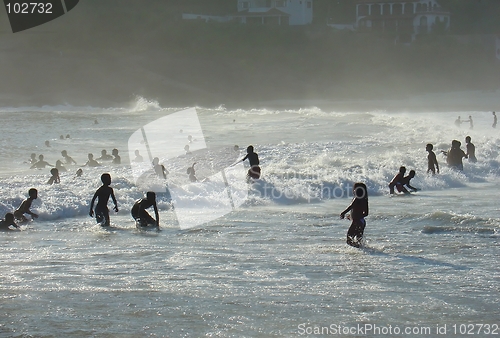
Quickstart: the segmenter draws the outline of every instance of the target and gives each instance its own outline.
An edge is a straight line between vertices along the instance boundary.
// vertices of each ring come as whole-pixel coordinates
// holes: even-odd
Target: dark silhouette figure
[[[251,145],[247,147],[247,155],[240,161],[242,162],[248,159],[250,164],[250,168],[248,171],[247,176],[247,180],[250,178],[255,179],[259,179],[261,175],[261,169],[259,165],[260,163],[259,159],[258,154],[254,152],[254,147]]]
[[[442,151],[447,157],[447,163],[450,168],[458,170],[463,171],[463,165],[462,160],[463,158],[467,158],[467,156],[461,148],[461,142],[457,140],[453,140],[452,143],[451,149],[448,151]]]
[[[44,157],[43,155],[39,155],[39,161],[38,161],[31,166],[30,169],[42,169],[46,167],[46,166],[53,167],[55,166],[48,163],[49,162],[44,161]]]
[[[351,213],[349,217],[352,223],[347,233],[347,239],[346,243],[351,246],[359,248],[362,244],[362,241],[366,224],[365,217],[369,215],[368,199],[367,186],[363,183],[355,183],[353,189],[353,193],[354,197],[350,205],[339,215],[342,220],[348,212],[351,211]]]
[[[107,206],[110,195],[112,199],[114,204],[114,211],[118,212],[117,202],[114,193],[113,189],[109,186],[111,183],[111,176],[107,173],[101,174],[101,180],[103,184],[95,193],[93,197],[91,202],[89,215],[92,217],[94,216],[94,212],[93,208],[95,200],[98,199],[98,202],[95,209],[95,215],[97,223],[99,223],[103,226],[110,226],[109,210]]]
[[[151,192],[147,192],[146,197],[138,200],[135,202],[131,210],[131,214],[134,219],[141,227],[145,227],[149,225],[154,225],[159,228],[159,215],[157,206],[156,201],[156,193],[149,191]],[[155,219],[151,217],[151,215],[145,210],[151,207],[153,207],[155,215]]]
[[[4,218],[4,219],[0,221],[0,231],[8,231],[13,230],[9,227],[11,226],[15,226],[13,227],[18,228],[20,227],[15,223],[14,215],[11,213],[7,213]]]
[[[469,162],[474,163],[478,162],[477,161],[477,159],[475,155],[475,145],[471,142],[471,138],[472,137],[468,136],[465,138],[466,144],[466,151],[467,149],[466,157],[467,157]]]
[[[14,212],[14,218],[21,222],[25,222],[28,221],[28,220],[24,214],[28,214],[31,215],[32,219],[38,218],[38,215],[34,213],[30,210],[33,200],[37,199],[37,191],[35,188],[31,188],[28,192],[29,198],[23,201],[18,209]]]
[[[51,175],[52,175],[48,181],[47,184],[51,185],[55,183],[60,183],[60,181],[59,172],[57,168],[52,168],[50,171]]]
[[[439,175],[439,166],[437,160],[436,155],[433,150],[433,145],[431,144],[427,144],[426,146],[426,150],[428,153],[428,166],[427,173],[432,172],[434,176],[435,173],[436,175],[436,170]]]

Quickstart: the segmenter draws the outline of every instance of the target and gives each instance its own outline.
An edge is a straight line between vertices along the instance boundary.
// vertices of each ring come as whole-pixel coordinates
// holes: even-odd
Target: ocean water
[[[40,196],[31,206],[40,218],[21,226],[21,231],[1,232],[0,337],[171,337],[428,336],[490,336],[500,334],[500,270],[497,263],[500,251],[499,225],[500,130],[491,128],[491,111],[436,113],[328,111],[313,107],[296,110],[229,110],[224,107],[196,109],[202,131],[192,143],[204,141],[208,151],[161,160],[169,172],[168,187],[183,187],[183,201],[200,224],[182,228],[170,193],[157,194],[162,231],[138,231],[129,213],[132,205],[146,190],[133,179],[127,145],[132,134],[142,126],[185,109],[160,107],[157,103],[139,99],[130,107],[109,109],[70,106],[48,107],[1,108],[0,214],[13,211],[25,199],[29,188],[37,188]],[[260,157],[263,179],[246,188],[240,204],[205,223],[206,214],[196,211],[218,207],[228,196],[211,195],[213,180],[190,184],[185,169],[195,161],[198,180],[213,176],[244,156],[246,146],[252,144]],[[349,221],[339,219],[339,213],[350,203],[352,184],[359,181],[368,184],[370,215],[366,218],[365,245],[361,250],[344,244]],[[88,214],[90,201],[104,172],[110,173],[120,212],[111,212],[111,228],[101,228]],[[449,171],[439,150],[447,150],[454,138],[463,141],[468,134],[476,146],[477,163],[464,163],[464,172]],[[78,162],[61,175],[61,184],[47,185],[50,168],[40,170],[28,169],[30,153],[42,154],[51,165],[60,158],[63,149]],[[411,183],[422,190],[410,196],[389,197],[387,184],[402,164],[418,173]],[[97,158],[103,148],[110,153],[113,148],[119,149],[123,164],[84,169],[82,178],[74,174],[92,152]],[[427,176],[426,143],[433,143],[441,168],[441,175]],[[453,123],[457,116],[474,116],[474,130],[465,122],[459,129]],[[187,137],[187,129],[174,136]]]

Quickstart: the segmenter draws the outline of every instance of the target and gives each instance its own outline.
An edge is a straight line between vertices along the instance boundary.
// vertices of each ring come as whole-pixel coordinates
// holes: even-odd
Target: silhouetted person
[[[31,164],[35,164],[38,160],[37,161],[36,155],[35,153],[31,153],[31,156],[28,162]]]
[[[14,215],[11,213],[7,213],[4,218],[4,219],[0,221],[0,231],[6,231],[13,230],[9,227],[11,226],[15,226],[13,227],[18,228],[20,227],[15,223]]]
[[[187,173],[189,176],[189,180],[192,182],[196,182],[198,181],[195,175],[196,175],[194,167],[196,163],[195,161],[191,167],[187,168]]]
[[[66,164],[75,164],[75,165],[77,164],[75,160],[71,157],[68,155],[66,150],[62,150],[64,151],[61,151],[61,154],[66,162]]]
[[[355,183],[353,189],[353,193],[354,197],[350,205],[339,215],[342,220],[348,212],[351,211],[350,217],[349,217],[352,223],[347,233],[347,239],[346,243],[351,246],[359,248],[362,244],[362,241],[366,224],[365,217],[369,215],[368,199],[367,186],[363,183]]]
[[[461,118],[459,115],[458,117],[455,121],[455,125],[458,127],[461,127],[461,122],[462,124]]]
[[[254,152],[254,147],[251,145],[247,147],[247,155],[240,161],[242,162],[248,159],[250,164],[250,168],[247,173],[247,179],[250,178],[255,179],[259,179],[261,174],[261,169],[259,165],[260,163],[259,159],[258,154]]]
[[[112,150],[112,154],[114,157],[112,163],[115,164],[121,164],[121,158],[118,154],[119,150],[115,148],[115,149]]]
[[[60,183],[60,181],[59,172],[57,168],[52,168],[50,171],[51,175],[52,175],[48,181],[47,184],[51,185],[55,183]]]
[[[453,140],[452,143],[451,149],[448,151],[442,151],[447,157],[447,163],[450,168],[459,170],[463,171],[463,165],[462,160],[463,158],[467,158],[467,156],[460,147],[461,147],[461,142],[457,140]]]
[[[67,170],[64,166],[61,160],[57,160],[56,163],[55,167],[56,167],[59,172],[66,172]]]
[[[155,157],[152,163],[154,171],[159,178],[161,178],[166,179],[168,174],[169,174],[168,170],[161,164],[159,164],[159,158],[157,157]]]
[[[53,167],[55,166],[48,163],[49,162],[44,161],[44,157],[43,155],[39,155],[39,161],[38,161],[31,166],[30,169],[42,169],[46,167],[46,166]]]
[[[437,160],[436,155],[433,150],[433,145],[431,144],[427,144],[426,146],[426,150],[428,153],[428,166],[427,173],[431,172],[434,174],[439,173],[439,166]]]
[[[76,177],[81,177],[83,173],[83,171],[80,167],[76,172]]]
[[[34,213],[30,210],[33,200],[37,199],[37,190],[33,188],[31,188],[28,192],[29,198],[23,201],[19,207],[14,213],[14,217],[21,222],[25,222],[29,220],[23,214],[27,214],[31,215],[32,219],[38,218],[38,215]]]
[[[151,192],[147,192],[146,197],[138,200],[135,202],[131,210],[131,214],[134,219],[140,226],[145,227],[149,225],[154,225],[159,228],[159,215],[157,206],[156,201],[156,193],[149,191]],[[153,207],[155,215],[155,219],[152,218],[150,214],[145,210],[151,207]]]
[[[390,194],[394,194],[394,188],[396,187],[399,192],[401,192],[403,187],[402,185],[402,181],[406,172],[406,168],[403,166],[401,166],[399,170],[398,174],[395,175],[389,184],[390,192]]]
[[[135,156],[136,156],[133,161],[137,163],[142,163],[144,160],[142,156],[140,155],[139,150],[135,150]]]
[[[414,187],[410,185],[410,180],[415,177],[416,172],[414,171],[416,170],[410,170],[409,175],[404,177],[401,182],[402,188],[402,192],[406,194],[409,194],[409,192],[406,188],[410,189],[413,192],[415,192],[419,190],[419,189]]]
[[[467,149],[466,157],[467,157],[469,162],[476,163],[477,161],[477,159],[475,155],[475,145],[471,142],[471,138],[472,137],[468,136],[465,138],[466,144],[466,151]]]
[[[469,122],[470,124],[470,129],[473,129],[474,126],[472,116],[469,116],[469,120],[464,122]]]
[[[101,156],[95,160],[99,161],[109,161],[113,160],[113,156],[109,155],[105,149],[104,148],[101,152]]]
[[[117,202],[114,193],[113,189],[109,186],[111,183],[111,176],[107,173],[101,174],[101,180],[103,184],[95,193],[93,197],[91,202],[89,215],[92,217],[94,216],[94,212],[93,208],[95,200],[98,199],[98,201],[95,210],[95,215],[97,223],[99,223],[103,226],[110,226],[109,210],[107,206],[110,195],[114,204],[114,211],[118,212]]]
[[[496,128],[497,122],[497,117],[495,112],[492,112],[493,118],[493,123],[492,127],[495,128]]]
[[[45,141],[45,146],[47,147],[51,147],[49,141],[47,141],[49,140]]]
[[[88,155],[88,160],[84,166],[93,167],[97,167],[102,165],[97,162],[97,161],[93,159],[93,155],[94,154],[90,153]]]

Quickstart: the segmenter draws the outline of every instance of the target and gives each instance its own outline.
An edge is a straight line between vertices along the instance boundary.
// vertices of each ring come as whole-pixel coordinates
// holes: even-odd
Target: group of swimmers
[[[102,186],[96,191],[91,201],[89,215],[96,218],[97,223],[101,224],[101,226],[110,226],[110,221],[108,203],[110,196],[114,204],[114,211],[118,213],[118,207],[113,188],[110,187],[111,183],[111,175],[105,172],[101,177]],[[145,227],[153,225],[159,228],[159,215],[156,200],[156,193],[149,191],[144,198],[136,201],[132,208],[131,213],[138,226]],[[18,209],[11,213],[6,214],[4,220],[0,220],[0,230],[10,230],[10,226],[19,228],[16,222],[27,222],[26,214],[30,215],[33,220],[39,216],[30,210],[32,202],[38,197],[38,191],[33,188],[28,191],[29,198],[23,201]],[[250,168],[247,174],[248,178],[259,179],[261,171],[259,166],[260,162],[257,153],[254,152],[253,146],[249,146],[245,157],[236,163],[242,162],[248,159],[250,163]],[[158,158],[154,158],[153,163],[156,172],[165,178],[168,173],[164,167],[158,163]],[[195,162],[188,170],[189,177],[191,182],[197,182],[194,168]],[[58,183],[59,179],[56,167],[51,170],[53,175],[50,180],[54,183]],[[153,206],[155,215],[155,219],[145,210]],[[67,157],[68,163],[76,163],[63,150],[63,156]],[[97,203],[94,210],[94,205],[97,199]]]
[[[473,129],[474,127],[474,122],[471,115],[469,115],[469,120],[461,120],[461,116],[457,116],[459,117],[455,120],[455,124],[457,127],[461,127],[461,124],[464,123],[469,123],[469,129]],[[492,127],[495,128],[496,128],[497,123],[497,119],[496,112],[494,111],[492,112],[493,118],[493,122]]]
[[[340,214],[340,218],[344,219],[347,213],[351,212],[348,217],[351,221],[350,227],[347,233],[347,244],[354,247],[361,247],[366,224],[365,217],[369,214],[368,199],[368,193],[365,183],[355,183],[353,187],[353,199],[350,205]],[[451,147],[448,151],[441,151],[446,156],[448,166],[453,169],[462,171],[463,167],[462,158],[468,158],[469,162],[474,163],[478,161],[475,155],[475,146],[471,141],[471,136],[465,137],[467,153],[461,149],[461,142],[453,139]],[[395,193],[395,188],[399,192],[406,194],[413,192],[420,190],[410,185],[411,179],[415,177],[415,170],[410,170],[409,174],[405,177],[406,167],[401,166],[398,173],[394,177],[389,184],[389,191],[391,195]],[[428,166],[427,173],[439,174],[439,165],[432,144],[426,144],[426,150],[428,153]],[[494,119],[493,127],[496,128],[496,115],[493,111]],[[471,129],[472,127],[472,120],[470,116]]]

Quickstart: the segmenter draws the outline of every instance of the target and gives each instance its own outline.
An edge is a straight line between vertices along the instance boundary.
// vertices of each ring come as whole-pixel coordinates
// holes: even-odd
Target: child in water
[[[4,220],[1,220],[0,223],[0,231],[4,231],[13,230],[9,228],[11,227],[9,226],[14,226],[15,228],[19,228],[19,226],[15,223],[14,219],[14,215],[11,213],[7,213],[5,216]]]
[[[156,201],[156,194],[150,190],[146,195],[146,198],[138,199],[134,204],[131,210],[132,216],[141,227],[145,227],[151,224],[159,228],[159,215],[157,206]],[[155,219],[152,218],[150,214],[145,210],[151,207],[153,207],[155,215]]]
[[[14,216],[18,221],[23,222],[27,222],[28,220],[24,214],[28,214],[32,216],[32,219],[37,218],[38,218],[38,215],[34,213],[30,210],[33,200],[37,199],[37,191],[35,188],[31,188],[28,193],[29,194],[29,198],[23,201],[19,208],[14,212]]]
[[[348,212],[351,211],[351,213],[348,217],[352,222],[350,227],[347,233],[347,239],[346,243],[351,246],[359,248],[362,244],[363,235],[366,224],[365,217],[369,215],[368,199],[367,186],[363,183],[355,183],[353,189],[353,193],[354,197],[350,205],[339,215],[342,220]]]
[[[109,186],[111,183],[111,176],[107,173],[101,174],[101,180],[103,184],[95,193],[93,197],[91,202],[89,215],[92,217],[94,216],[94,212],[93,208],[96,198],[98,198],[98,202],[95,211],[95,215],[97,223],[99,223],[103,226],[110,226],[109,210],[107,206],[110,195],[115,205],[114,211],[118,212],[117,202],[114,193],[113,189]]]
[[[52,168],[50,171],[51,175],[52,175],[48,181],[47,184],[51,185],[55,183],[60,183],[60,181],[59,172],[57,168]]]
[[[431,144],[427,144],[426,146],[426,150],[428,153],[428,166],[427,173],[432,172],[433,175],[436,174],[436,171],[439,175],[439,166],[437,160],[436,155],[433,150],[433,145]]]

